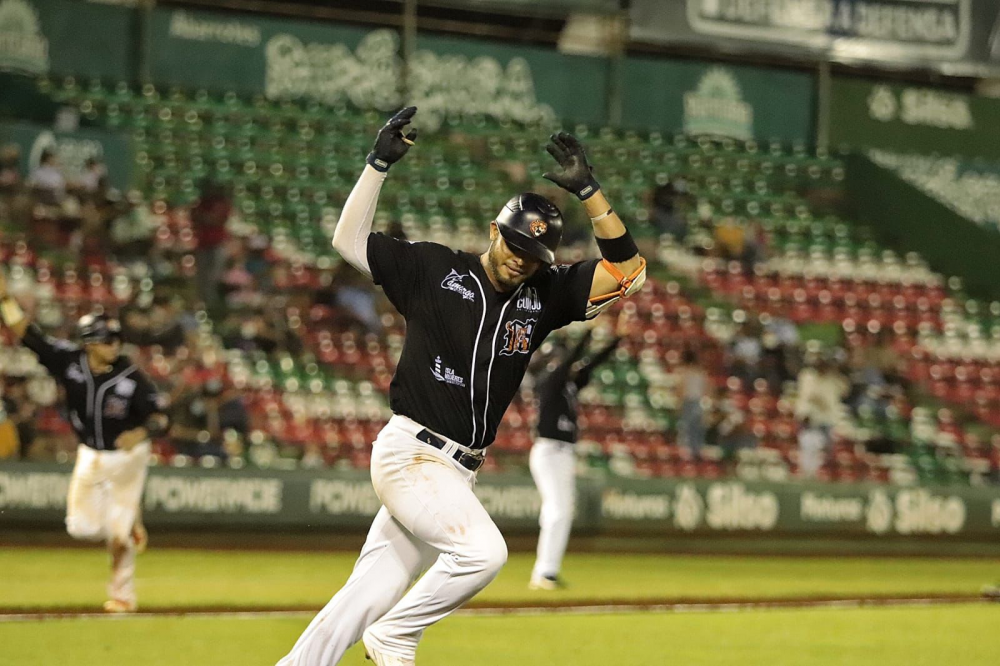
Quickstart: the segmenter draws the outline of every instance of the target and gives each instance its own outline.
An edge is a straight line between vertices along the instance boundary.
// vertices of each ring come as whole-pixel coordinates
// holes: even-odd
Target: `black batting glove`
[[[564,132],[551,135],[549,144],[546,149],[558,163],[561,168],[561,172],[545,172],[543,177],[551,181],[562,188],[576,195],[582,202],[599,190],[600,186],[592,174],[592,168],[588,163],[583,145],[571,134]]]
[[[416,106],[410,106],[402,109],[392,116],[378,132],[373,148],[367,157],[367,163],[380,172],[387,172],[390,166],[402,158],[413,144],[417,136],[417,131],[413,130],[404,135],[402,131],[405,126],[409,124],[417,110]]]

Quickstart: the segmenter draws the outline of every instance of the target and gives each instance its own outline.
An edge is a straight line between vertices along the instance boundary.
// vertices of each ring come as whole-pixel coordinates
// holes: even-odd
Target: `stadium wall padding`
[[[738,537],[850,538],[860,540],[885,540],[928,537],[952,542],[996,542],[1000,534],[1000,489],[960,487],[904,487],[868,484],[782,483],[676,479],[648,480],[596,477],[579,479],[575,533],[608,536],[629,535],[693,537],[716,535]],[[366,471],[267,471],[153,467],[150,471],[143,499],[143,516],[150,528],[169,527],[209,528],[221,531],[324,528],[357,532],[366,528],[380,506]],[[0,529],[21,526],[59,527],[63,519],[71,466],[36,463],[0,464]],[[540,499],[530,477],[513,474],[490,474],[480,479],[475,491],[496,522],[507,533],[534,533],[537,529]]]
[[[845,183],[850,201],[858,218],[866,223],[880,236],[883,243],[898,250],[919,252],[934,270],[949,276],[961,277],[968,293],[990,300],[1000,299],[1000,283],[997,279],[997,268],[1000,264],[1000,235],[965,218],[905,181],[893,172],[873,163],[868,157],[856,153],[848,156]]]

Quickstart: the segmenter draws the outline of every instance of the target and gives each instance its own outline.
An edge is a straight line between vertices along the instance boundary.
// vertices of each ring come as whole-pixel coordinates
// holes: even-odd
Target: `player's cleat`
[[[366,659],[374,662],[375,666],[415,666],[415,661],[407,658],[403,658],[388,654],[375,647],[371,636],[366,629],[363,635],[362,640],[365,650]]]
[[[131,538],[137,554],[142,554],[146,550],[148,543],[148,532],[142,524],[137,523],[132,527]]]
[[[558,576],[552,575],[545,575],[547,576],[533,577],[529,583],[529,589],[532,590],[553,591],[565,588],[566,584]]]
[[[982,586],[981,595],[985,598],[992,601],[1000,602],[1000,583]]]
[[[118,599],[111,599],[103,603],[103,610],[108,613],[129,613],[137,611],[137,603]]]

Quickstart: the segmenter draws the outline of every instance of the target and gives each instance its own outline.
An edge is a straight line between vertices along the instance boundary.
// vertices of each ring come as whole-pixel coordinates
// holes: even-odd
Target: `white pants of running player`
[[[508,558],[504,538],[474,493],[475,475],[441,451],[414,437],[424,427],[403,416],[393,416],[374,442],[371,463],[372,484],[383,505],[374,520],[350,578],[305,630],[289,654],[277,663],[281,666],[333,666],[368,628],[370,640],[381,651],[405,659],[414,659],[418,643],[425,629],[460,607],[492,581]]]
[[[571,529],[575,505],[575,453],[573,444],[546,438],[538,438],[532,447],[529,456],[529,467],[542,501],[539,521],[540,531],[536,558],[531,578],[559,575]]]
[[[132,529],[137,517],[150,454],[150,443],[142,442],[129,451],[99,451],[83,445],[79,446],[68,493],[66,524],[68,534],[76,539],[107,542],[112,558],[112,570],[108,590],[109,598],[135,603],[136,596],[134,584],[135,562],[135,548],[131,538]],[[115,555],[112,545],[115,541],[125,548]]]

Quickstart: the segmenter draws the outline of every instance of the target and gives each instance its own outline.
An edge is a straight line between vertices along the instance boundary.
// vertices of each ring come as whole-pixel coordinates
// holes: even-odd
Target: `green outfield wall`
[[[1000,488],[938,487],[902,487],[852,484],[756,483],[735,481],[590,479],[579,479],[575,533],[592,535],[705,536],[848,538],[874,540],[926,537],[954,541],[994,541],[1000,538]],[[358,531],[366,528],[380,506],[366,471],[289,471],[180,469],[153,467],[143,496],[143,512],[149,527],[208,528],[219,531],[324,529]],[[69,465],[12,463],[0,466],[0,529],[21,526],[59,527],[62,523],[71,469]],[[483,476],[475,491],[498,525],[507,533],[535,532],[541,501],[530,478],[519,475],[496,474]]]
[[[891,170],[881,167],[862,154],[852,154],[847,159],[846,186],[856,217],[866,223],[877,233],[884,244],[902,251],[917,251],[928,261],[933,269],[943,274],[962,278],[966,290],[973,295],[992,300],[1000,298],[1000,284],[997,280],[997,268],[1000,264],[1000,237],[994,229],[978,225],[955,212],[939,201],[905,181]]]

